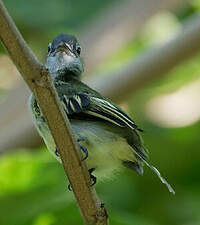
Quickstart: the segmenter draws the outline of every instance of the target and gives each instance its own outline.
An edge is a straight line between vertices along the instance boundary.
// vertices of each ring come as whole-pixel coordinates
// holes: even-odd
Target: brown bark
[[[94,188],[90,184],[89,175],[85,163],[80,158],[80,153],[77,145],[72,135],[69,121],[59,104],[58,97],[48,72],[37,60],[28,47],[9,15],[1,0],[0,1],[0,39],[7,50],[10,56],[13,61],[29,87],[36,97],[50,129],[60,155],[64,169],[67,175],[79,206],[80,211],[84,220],[86,225],[104,225],[108,224],[107,214],[105,209],[98,198]]]
[[[83,76],[88,75],[88,71],[92,71],[98,63],[102,62],[104,58],[112,54],[130,39],[134,37],[138,31],[151,16],[162,10],[168,10],[182,4],[185,0],[170,0],[166,1],[164,0],[160,1],[154,0],[138,0],[134,1],[130,0],[120,4],[112,5],[106,9],[91,22],[84,27],[80,33],[80,38],[78,38],[83,46],[84,60],[86,64],[86,71]],[[26,85],[22,84],[15,89],[14,88],[1,105],[0,110],[0,125],[1,129],[0,134],[0,153],[22,147],[31,148],[37,146],[42,142],[33,126],[30,116],[27,111],[27,106],[23,103],[27,101],[27,96],[30,93],[23,87]],[[102,94],[111,98],[115,95],[114,88],[115,83],[119,83],[118,82],[113,75],[113,83],[109,82],[110,85],[104,87],[103,79],[95,78],[88,81],[91,86],[97,88]],[[120,88],[122,94],[120,99],[122,100],[129,95],[125,89]],[[128,76],[132,81],[129,83],[134,85],[134,71],[132,77]],[[135,90],[140,86],[140,82],[135,82],[139,84],[136,88],[131,90],[131,92]],[[17,105],[15,98],[17,98],[19,102]],[[122,78],[118,76],[120,83]],[[127,74],[128,70],[123,70]],[[118,100],[114,96],[114,100]],[[13,122],[13,117],[16,120]],[[127,67],[132,67],[131,65]]]

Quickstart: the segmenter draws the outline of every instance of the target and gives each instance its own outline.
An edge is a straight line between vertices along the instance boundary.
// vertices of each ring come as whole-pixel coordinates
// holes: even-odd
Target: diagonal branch
[[[81,162],[77,145],[72,135],[68,118],[65,116],[63,111],[59,104],[57,94],[51,80],[48,72],[38,61],[26,44],[16,27],[3,4],[4,3],[0,0],[0,39],[10,55],[10,56],[29,87],[36,97],[45,117],[59,151],[63,164],[63,166],[71,184],[75,196],[86,225],[104,225],[108,224],[106,211],[97,196],[94,188],[90,186],[89,175],[85,163]]]
[[[186,0],[163,0],[159,1],[151,0],[138,0],[132,1],[125,1],[121,4],[111,4],[99,14],[95,16],[95,19],[87,23],[80,31],[80,40],[84,49],[87,49],[84,56],[84,60],[86,64],[86,71],[84,77],[95,68],[96,65],[102,61],[105,56],[107,57],[122,46],[122,45],[135,36],[149,18],[161,10],[169,10],[182,4]],[[31,148],[38,146],[41,142],[41,140],[35,129],[33,128],[33,124],[30,120],[30,116],[27,111],[27,108],[24,103],[27,99],[29,92],[25,86],[25,82],[20,82],[19,86],[9,91],[3,103],[1,103],[0,114],[1,119],[0,124],[1,129],[0,134],[0,154],[8,151],[12,151],[22,147]],[[113,91],[108,92],[104,87],[101,80],[96,82],[96,78],[93,83],[93,77],[92,79],[91,83],[95,88],[99,81],[100,89],[97,85],[97,89],[104,95],[111,97],[116,96]],[[113,90],[116,80],[114,75],[113,78],[113,83],[110,81],[111,87],[106,85],[109,90]],[[120,96],[122,101],[124,99],[123,94],[124,93],[128,94],[127,91],[120,88],[121,92],[122,92]],[[118,79],[126,79],[126,69],[124,74]],[[21,100],[17,105],[13,96],[14,96]],[[140,85],[134,85],[132,90],[136,90]],[[13,142],[9,142],[12,138]],[[127,83],[130,84],[129,80]],[[137,64],[136,66],[141,66]]]

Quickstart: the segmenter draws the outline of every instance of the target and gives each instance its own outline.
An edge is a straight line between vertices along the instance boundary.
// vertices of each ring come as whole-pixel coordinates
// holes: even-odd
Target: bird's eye
[[[48,53],[49,53],[51,49],[51,43],[49,43],[48,46],[48,51],[47,49]]]
[[[81,52],[81,47],[79,45],[78,47],[77,45],[76,50],[78,54],[79,56]]]

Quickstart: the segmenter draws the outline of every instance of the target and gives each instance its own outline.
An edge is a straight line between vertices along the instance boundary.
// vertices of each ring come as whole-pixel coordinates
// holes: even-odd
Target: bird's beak
[[[58,46],[56,49],[55,53],[59,52],[60,53],[64,53],[70,56],[76,57],[75,56],[75,54],[74,54],[72,49],[71,48],[68,44],[64,43],[64,44]]]

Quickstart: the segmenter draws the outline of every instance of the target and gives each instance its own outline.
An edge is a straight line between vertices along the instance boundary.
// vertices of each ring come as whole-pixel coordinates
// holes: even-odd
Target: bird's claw
[[[85,139],[81,137],[77,139],[77,142],[85,141]]]
[[[56,148],[54,152],[54,153],[58,158],[59,156],[59,155],[57,147]]]
[[[81,145],[79,145],[80,149],[85,153],[85,157],[81,160],[84,161],[86,158],[87,160],[88,155],[88,151],[87,148]],[[56,148],[54,152],[54,154],[58,157],[59,157],[59,153],[57,147]],[[84,141],[86,140],[83,138],[79,138],[78,137],[77,142]]]
[[[88,170],[90,177],[90,178],[92,181],[91,186],[95,185],[97,181],[97,178],[93,175],[92,174],[92,173],[95,169],[96,168],[92,168]],[[71,185],[69,183],[68,185],[68,190],[71,191],[72,191]]]
[[[88,151],[87,148],[81,145],[79,145],[80,149],[85,153],[85,155],[82,160],[83,162],[86,158],[87,160],[88,155]]]
[[[71,185],[69,183],[68,185],[68,190],[71,191],[72,191]]]
[[[83,162],[86,158],[87,160],[88,155],[88,151],[87,148],[79,144],[80,149],[85,153],[85,155],[83,159],[82,160]],[[85,139],[83,138],[79,138],[78,137],[77,142],[85,141]]]
[[[92,168],[88,170],[89,174],[90,174],[90,178],[92,181],[91,186],[95,185],[97,181],[97,179],[93,174],[92,176],[92,172],[96,169],[94,168]]]

